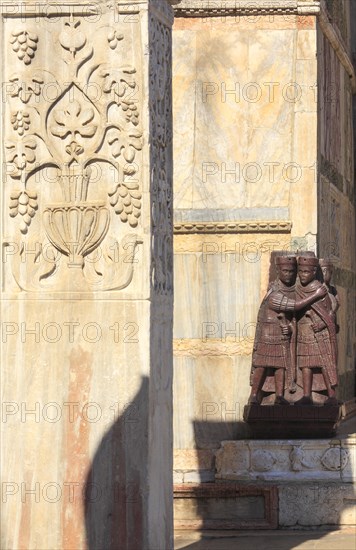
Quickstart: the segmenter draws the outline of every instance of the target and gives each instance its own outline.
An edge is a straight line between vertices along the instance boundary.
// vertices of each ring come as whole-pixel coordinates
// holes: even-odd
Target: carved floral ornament
[[[106,37],[107,53],[105,61],[92,45],[81,22],[72,16],[62,22],[55,38],[56,65],[62,65],[55,74],[46,68],[37,67],[36,48],[49,47],[32,29],[22,28],[11,33],[10,38],[13,53],[22,65],[22,69],[10,75],[10,123],[5,146],[8,173],[15,185],[11,192],[10,216],[20,221],[19,230],[26,236],[37,211],[41,213],[47,238],[54,248],[58,258],[63,255],[69,258],[68,267],[80,267],[85,278],[88,273],[86,259],[106,237],[111,223],[110,205],[122,224],[135,229],[139,223],[142,195],[138,176],[140,159],[136,156],[143,146],[135,67],[126,63],[124,34],[109,26],[101,28]],[[107,190],[106,199],[91,201],[88,197],[95,194],[92,172],[93,165],[109,165],[115,172],[114,186]],[[52,186],[56,186],[56,204],[41,204],[40,197],[31,187],[34,175],[43,179],[41,187],[47,184],[43,173],[49,169],[57,171],[58,176]],[[100,270],[87,278],[92,285],[96,277],[100,288],[122,288],[131,282],[133,264],[126,273],[126,281],[117,285],[110,275],[107,285]],[[132,243],[133,249],[140,241],[136,234],[130,233],[124,236],[123,241]],[[45,95],[46,86],[58,90],[58,94]],[[58,188],[63,200],[58,202]],[[101,91],[94,98],[93,90]],[[111,268],[112,273],[117,272],[117,266]],[[55,272],[51,265],[51,275]]]

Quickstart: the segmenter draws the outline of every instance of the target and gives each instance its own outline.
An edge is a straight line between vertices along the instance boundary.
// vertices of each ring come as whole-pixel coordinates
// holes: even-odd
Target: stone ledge
[[[235,234],[244,233],[291,233],[292,223],[289,221],[274,221],[261,221],[231,222],[178,222],[174,223],[174,234],[186,234],[197,233],[201,234],[224,233],[231,233]]]
[[[173,466],[174,470],[181,471],[186,471],[209,470],[214,469],[215,454],[213,450],[207,449],[175,449],[173,456]]]
[[[286,439],[272,440],[255,440],[223,441],[220,448],[216,453],[216,480],[260,481],[289,482],[316,481],[351,482],[356,480],[356,435],[339,439],[290,440]]]
[[[49,20],[52,16],[54,22],[60,17],[64,17],[69,15],[91,17],[97,18],[107,11],[115,12],[122,23],[138,23],[139,19],[135,17],[142,11],[149,9],[150,12],[155,14],[159,20],[168,26],[172,26],[174,17],[173,6],[179,3],[180,0],[167,0],[167,2],[163,2],[150,3],[148,9],[145,0],[109,0],[103,1],[87,0],[83,1],[77,0],[52,0],[48,1],[40,0],[24,0],[17,2],[10,0],[0,0],[0,13],[5,17],[11,18],[38,17],[43,17]]]
[[[251,355],[253,350],[253,344],[252,340],[242,339],[238,342],[236,337],[227,337],[224,339],[220,338],[207,338],[206,341],[202,338],[191,339],[173,339],[173,353],[175,357],[223,356],[242,356]]]

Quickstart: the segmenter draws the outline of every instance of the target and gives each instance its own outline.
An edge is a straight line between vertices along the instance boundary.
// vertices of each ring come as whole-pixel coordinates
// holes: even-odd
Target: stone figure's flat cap
[[[316,255],[302,255],[298,257],[298,265],[301,266],[307,266],[318,267],[319,263],[319,259],[314,256]]]
[[[334,265],[333,261],[331,259],[327,258],[321,258],[320,260],[319,258],[319,263],[320,267],[333,267]]]
[[[288,255],[284,256],[276,256],[275,260],[275,264],[278,266],[279,265],[289,265],[294,267],[297,265],[297,261],[296,256],[291,255]]]

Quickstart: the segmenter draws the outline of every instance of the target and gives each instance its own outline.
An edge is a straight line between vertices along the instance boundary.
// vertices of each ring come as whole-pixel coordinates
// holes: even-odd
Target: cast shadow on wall
[[[147,465],[148,429],[148,401],[149,381],[148,377],[142,377],[141,386],[137,394],[114,424],[104,436],[96,452],[87,478],[86,491],[84,502],[87,550],[138,550],[144,547],[143,537],[144,533],[143,523],[145,515],[144,510],[147,479],[146,470]]]

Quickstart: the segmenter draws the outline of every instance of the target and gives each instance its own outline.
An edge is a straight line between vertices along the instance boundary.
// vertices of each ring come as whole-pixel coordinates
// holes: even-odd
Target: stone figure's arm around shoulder
[[[321,285],[316,291],[306,298],[299,300],[290,299],[286,296],[280,291],[271,294],[269,301],[270,306],[274,311],[281,312],[292,312],[299,311],[305,308],[314,303],[314,302],[323,298],[327,295],[327,288],[325,285]]]
[[[325,284],[323,284],[318,288],[317,288],[315,292],[311,293],[308,297],[301,300],[297,300],[295,304],[295,311],[299,311],[305,308],[319,300],[323,299],[328,293],[328,290]]]

